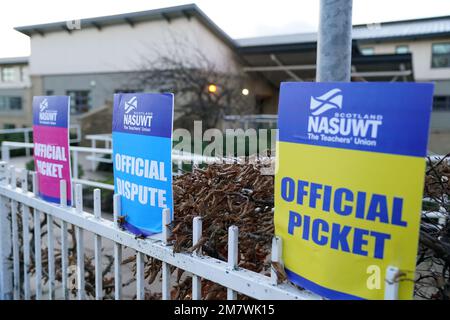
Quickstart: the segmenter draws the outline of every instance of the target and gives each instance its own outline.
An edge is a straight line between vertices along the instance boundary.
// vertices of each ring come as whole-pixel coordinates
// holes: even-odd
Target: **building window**
[[[54,90],[46,90],[46,94],[44,95],[49,96],[55,95],[54,94]]]
[[[373,55],[374,53],[374,48],[372,47],[368,47],[364,48],[361,48],[361,53],[364,55]]]
[[[9,109],[13,111],[17,111],[22,109],[22,101],[21,97],[9,97]]]
[[[14,111],[18,111],[22,110],[22,99],[21,97],[13,96],[0,96],[0,112]]]
[[[71,90],[66,92],[67,95],[70,96],[71,113],[74,114],[78,114],[86,112],[90,110],[91,106],[91,96],[90,91],[86,90]]]
[[[439,43],[437,44],[433,44],[432,47],[432,68],[446,68],[450,67],[450,43]]]
[[[15,79],[15,69],[11,67],[3,67],[1,70],[1,78],[3,82],[13,82]]]
[[[24,67],[20,67],[20,81],[24,82],[25,80],[25,72]]]
[[[398,45],[395,50],[396,54],[405,54],[409,53],[409,46],[407,45]]]
[[[438,111],[450,111],[450,96],[434,96],[433,99],[433,110]]]
[[[115,94],[122,93],[124,94],[131,93],[141,92],[143,90],[129,89],[116,89],[114,92]]]

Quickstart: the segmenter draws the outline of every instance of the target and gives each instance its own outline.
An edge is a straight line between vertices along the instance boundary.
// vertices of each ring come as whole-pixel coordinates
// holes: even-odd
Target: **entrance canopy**
[[[277,87],[283,81],[314,81],[316,72],[316,33],[309,33],[305,34],[300,34],[252,38],[236,40],[241,56],[248,65],[243,70],[248,73],[258,73],[268,80],[272,84]],[[362,55],[355,41],[354,40],[352,51],[352,81],[414,81],[411,58],[411,54],[367,55]]]

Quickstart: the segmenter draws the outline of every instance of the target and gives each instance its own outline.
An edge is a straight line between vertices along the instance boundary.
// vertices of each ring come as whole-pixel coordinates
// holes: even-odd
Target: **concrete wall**
[[[446,96],[450,95],[450,79],[448,80],[437,81],[433,82],[435,83],[434,95],[442,95]],[[450,77],[450,71],[449,73],[449,79]]]
[[[446,80],[450,80],[450,68],[431,68],[432,44],[437,43],[450,43],[450,37],[449,39],[423,40],[418,41],[396,42],[372,43],[365,43],[359,47],[361,48],[372,47],[374,48],[374,54],[391,54],[395,53],[396,46],[401,45],[408,45],[412,55],[414,74],[416,81],[423,81]]]
[[[120,72],[127,72],[139,69],[143,61],[155,59],[157,52],[171,52],[177,45],[176,41],[181,41],[187,44],[191,48],[200,48],[217,66],[220,70],[227,71],[234,67],[234,52],[220,39],[210,31],[194,17],[190,19],[184,18],[173,19],[170,23],[164,20],[159,20],[138,23],[133,27],[125,23],[120,25],[107,26],[99,30],[95,28],[87,28],[79,30],[73,30],[70,34],[65,31],[48,33],[44,36],[32,35],[31,40],[30,75],[55,75],[89,73]],[[191,49],[178,47],[179,52],[187,58],[195,53]]]
[[[75,74],[76,75],[55,75],[43,76],[43,94],[50,90],[52,91],[54,95],[66,95],[67,90],[89,90],[91,93],[91,99],[92,107],[95,108],[102,106],[106,103],[113,101],[113,95],[116,90],[135,89],[144,89],[135,87],[130,83],[133,79],[133,73],[125,72],[123,73]]]
[[[186,61],[202,63],[196,55],[199,49],[214,64],[218,71],[227,72],[234,72],[240,69],[239,59],[235,52],[220,38],[213,33],[194,17],[190,19],[184,18],[172,19],[170,23],[164,20],[136,23],[133,27],[125,23],[120,25],[108,26],[101,29],[89,28],[74,30],[70,33],[65,31],[45,33],[45,36],[33,35],[31,39],[30,73],[34,76],[39,75],[42,81],[41,91],[37,94],[45,94],[49,91],[56,95],[66,95],[68,90],[89,90],[91,94],[91,104],[94,109],[112,101],[114,92],[118,90],[136,90],[151,91],[151,88],[144,88],[133,85],[137,70],[150,67],[149,62],[162,55],[167,56],[176,54]]]
[[[414,41],[391,42],[377,43],[364,43],[361,48],[374,47],[374,54],[395,54],[396,46],[401,45],[408,45],[412,56],[413,69],[415,80],[419,82],[435,82],[435,95],[450,95],[450,68],[431,68],[432,56],[432,45],[435,43],[450,43],[450,38],[448,39],[434,39]],[[450,136],[450,111],[433,111],[430,123],[431,130],[430,145],[435,148],[439,148],[439,144],[444,144],[444,150],[447,145],[442,137],[445,131]],[[434,133],[438,133],[436,136]]]
[[[31,111],[32,97],[30,88],[14,88],[8,89],[4,88],[0,88],[0,96],[17,96],[22,98],[22,110],[12,110],[4,111],[0,110],[0,129],[4,128],[5,124],[14,125],[16,128],[21,127],[30,127],[32,119]]]
[[[2,68],[12,68],[14,73],[14,79],[13,81],[3,82],[1,75],[0,78],[0,89],[7,88],[26,88],[30,86],[29,72],[29,68],[28,65],[24,64],[20,64],[16,65],[0,65],[0,72]]]

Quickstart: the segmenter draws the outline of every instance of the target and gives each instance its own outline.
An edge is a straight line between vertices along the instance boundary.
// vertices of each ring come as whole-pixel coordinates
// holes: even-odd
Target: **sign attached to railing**
[[[114,179],[115,193],[121,195],[121,213],[124,218],[123,227],[136,234],[148,236],[162,231],[162,210],[169,207],[173,215],[172,172],[172,141],[173,107],[174,100],[172,94],[146,94],[114,94],[113,124],[113,145]]]
[[[71,172],[69,142],[69,118],[70,98],[67,96],[35,96],[33,99],[33,130],[34,152],[34,163],[38,178],[39,190],[39,196],[45,200],[51,202],[60,203],[60,180],[65,180],[67,184],[67,204],[71,205]]]
[[[433,84],[399,83],[283,83],[281,87],[279,109],[279,140],[277,144],[277,168],[275,182],[275,233],[283,238],[283,257],[287,274],[290,280],[298,285],[330,299],[383,299],[387,266],[400,268],[399,299],[412,299],[423,190],[426,151],[433,90]]]

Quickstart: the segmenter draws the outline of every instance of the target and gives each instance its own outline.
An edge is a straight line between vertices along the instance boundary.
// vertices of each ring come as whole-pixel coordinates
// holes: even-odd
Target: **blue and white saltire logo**
[[[40,112],[44,112],[48,107],[48,102],[47,98],[44,98],[43,102],[42,100],[39,106],[40,108]]]
[[[311,97],[311,101],[310,105],[311,113],[314,117],[315,116],[319,115],[329,110],[334,109],[342,109],[342,99],[343,101],[342,90],[335,88],[322,95],[318,97]]]
[[[113,145],[115,193],[121,195],[121,215],[125,217],[124,227],[135,234],[148,236],[162,231],[162,211],[168,207],[173,215],[172,171],[172,163],[171,159],[172,147],[173,99],[173,94],[152,94],[116,94],[114,98],[113,121]]]
[[[137,109],[137,97],[135,96],[133,96],[130,100],[125,102],[125,113],[127,114],[136,109]]]

